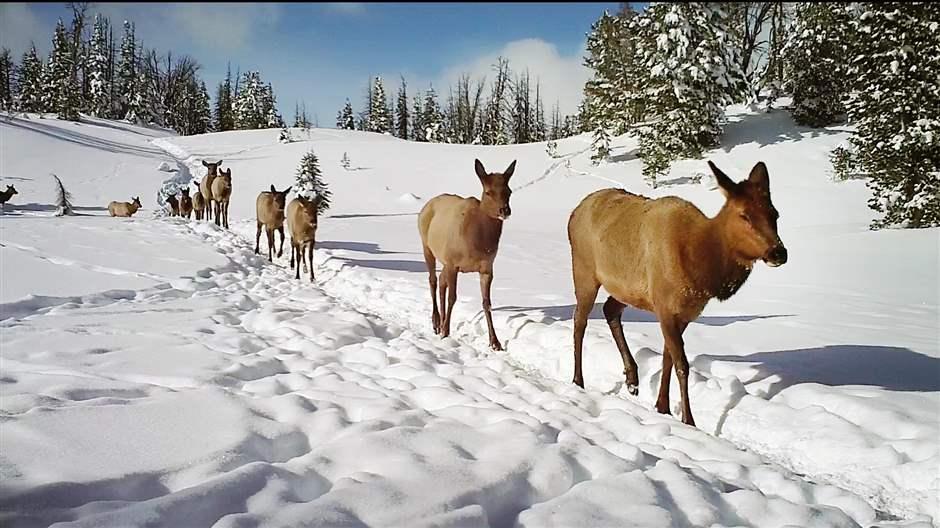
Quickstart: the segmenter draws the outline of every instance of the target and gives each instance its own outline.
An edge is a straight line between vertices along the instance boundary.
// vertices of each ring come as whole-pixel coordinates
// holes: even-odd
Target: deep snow
[[[1,517],[16,527],[75,519],[82,525],[143,525],[155,519],[166,525],[414,525],[595,525],[853,526],[897,516],[911,525],[940,516],[940,352],[938,348],[938,230],[869,232],[864,182],[829,182],[825,150],[845,139],[845,131],[797,129],[782,112],[757,115],[736,108],[723,147],[708,158],[738,179],[758,160],[766,161],[790,262],[778,270],[759,266],[743,289],[727,303],[713,303],[686,334],[698,431],[651,409],[659,377],[661,338],[653,316],[628,309],[623,324],[642,374],[639,399],[620,391],[622,366],[598,307],[589,325],[585,359],[586,392],[571,385],[571,278],[564,224],[573,206],[587,193],[612,184],[650,195],[679,194],[714,215],[721,196],[691,179],[706,170],[703,159],[677,163],[667,187],[654,190],[642,185],[631,139],[616,140],[613,164],[590,166],[587,136],[558,142],[563,159],[548,158],[544,144],[498,147],[416,144],[367,133],[315,129],[307,141],[280,145],[277,130],[221,133],[182,138],[118,123],[0,120],[0,176],[20,189],[0,220],[2,367],[0,441]],[[479,194],[471,163],[476,156],[493,172],[518,159],[512,217],[504,229],[493,289],[494,319],[506,353],[488,352],[476,275],[461,275],[453,339],[440,340],[430,332],[427,282],[414,215],[426,200],[442,192]],[[319,224],[317,287],[291,279],[284,256],[273,266],[253,254],[254,198],[269,185],[289,186],[301,155],[314,147],[333,192],[333,208]],[[157,169],[178,164],[174,182],[202,175],[201,158],[224,158],[234,177],[231,234],[208,224],[152,218],[156,195],[168,174]],[[140,195],[146,208],[131,220],[87,217],[49,218],[50,172],[58,173],[88,216],[100,216],[107,201]],[[360,169],[346,172],[338,163],[345,151]]]

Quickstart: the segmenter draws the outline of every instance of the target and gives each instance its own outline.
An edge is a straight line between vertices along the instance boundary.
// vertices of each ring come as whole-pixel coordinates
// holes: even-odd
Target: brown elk
[[[0,191],[0,206],[4,206],[7,201],[9,201],[12,196],[18,194],[17,191],[13,185],[8,185],[6,191]]]
[[[206,214],[207,206],[206,202],[200,190],[196,189],[192,197],[192,205],[196,220],[202,220]]]
[[[490,292],[493,276],[493,265],[497,252],[504,221],[511,215],[509,181],[514,172],[516,161],[512,162],[504,173],[487,173],[480,160],[475,160],[475,171],[483,186],[483,193],[480,199],[474,197],[466,198],[450,194],[442,194],[430,200],[421,210],[418,217],[418,226],[428,272],[432,303],[432,324],[435,332],[443,337],[449,336],[452,312],[456,299],[458,273],[479,272],[483,305],[491,347],[496,350],[503,350],[492,324]],[[443,269],[440,275],[439,292],[436,271],[436,260],[442,261]],[[440,295],[440,307],[439,311],[436,293]]]
[[[310,281],[314,282],[314,269],[313,252],[315,244],[319,208],[321,199],[318,195],[313,199],[307,199],[302,196],[298,196],[288,204],[287,213],[287,218],[291,235],[291,250],[290,267],[294,269],[296,255],[296,273],[295,278],[299,279],[301,264],[306,274],[309,260]],[[305,258],[305,249],[309,258]]]
[[[177,199],[175,194],[167,196],[167,204],[169,204],[171,209],[170,214],[171,217],[180,216],[180,204],[178,199]]]
[[[229,227],[229,205],[232,191],[231,168],[220,171],[217,177],[212,180],[212,195],[214,202],[215,224],[224,226],[227,230]]]
[[[257,225],[255,254],[259,254],[260,239],[263,226],[266,233],[268,244],[268,253],[269,261],[273,261],[272,255],[275,238],[275,232],[279,232],[281,236],[280,245],[276,256],[281,258],[285,238],[284,229],[286,197],[292,188],[289,187],[283,191],[276,191],[275,185],[271,185],[270,191],[261,192],[256,200],[256,219]]]
[[[113,201],[109,203],[108,210],[111,217],[130,217],[138,211],[142,206],[139,197],[135,197],[131,202],[123,202]]]
[[[193,201],[189,194],[190,191],[188,187],[181,189],[181,196],[179,200],[179,216],[189,219],[191,218],[193,210]]]
[[[223,161],[221,159],[214,163],[208,163],[203,160],[202,163],[207,169],[207,174],[203,178],[200,184],[200,191],[205,201],[207,214],[206,215],[207,219],[211,219],[213,208],[213,204],[212,185],[214,180],[219,174],[219,168]]]
[[[635,396],[638,391],[637,366],[626,343],[620,319],[626,305],[655,313],[665,340],[661,378],[656,408],[660,413],[669,414],[669,384],[673,366],[679,379],[683,422],[695,426],[688,395],[688,365],[682,335],[689,323],[699,316],[710,299],[726,300],[736,293],[748,277],[755,261],[762,260],[773,268],[787,262],[787,251],[777,232],[778,213],[771,202],[768,171],[763,162],[756,163],[747,180],[736,183],[709,161],[709,165],[727,202],[713,219],[706,217],[695,205],[678,197],[648,198],[619,189],[599,190],[585,197],[569,217],[568,232],[572,255],[572,268],[577,305],[574,316],[574,383],[584,388],[581,363],[583,336],[599,287],[603,286],[610,295],[602,309],[623,361],[627,388]]]

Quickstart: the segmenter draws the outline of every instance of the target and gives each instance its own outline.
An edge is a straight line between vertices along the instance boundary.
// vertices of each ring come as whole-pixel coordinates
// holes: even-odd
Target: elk
[[[203,220],[207,207],[206,202],[200,190],[196,189],[192,197],[192,205],[193,211],[195,215],[196,220]]]
[[[279,232],[281,236],[280,245],[277,254],[278,259],[282,256],[284,240],[284,229],[286,197],[292,188],[289,187],[283,191],[277,191],[274,185],[270,186],[270,191],[262,191],[256,199],[256,217],[257,225],[255,254],[259,254],[260,237],[263,225],[267,236],[269,261],[273,261],[272,255],[275,238],[275,232]]]
[[[179,216],[189,219],[191,218],[193,210],[193,201],[189,194],[190,191],[188,187],[181,189],[181,196],[179,200]]]
[[[170,206],[171,210],[170,211],[170,217],[180,216],[180,204],[178,199],[177,199],[175,194],[167,196],[167,202]]]
[[[451,194],[442,194],[428,201],[419,213],[418,226],[428,272],[432,303],[432,323],[435,333],[445,337],[449,336],[452,312],[456,299],[458,273],[479,272],[483,306],[487,325],[491,349],[503,350],[492,324],[490,292],[493,276],[493,265],[497,252],[504,221],[511,215],[509,181],[514,172],[516,161],[512,162],[504,173],[487,173],[482,163],[477,159],[475,163],[475,171],[484,189],[480,200],[474,197],[466,198]],[[439,283],[436,274],[436,260],[443,264]],[[436,294],[439,284],[440,312]]]
[[[229,227],[229,204],[232,190],[231,167],[220,172],[218,176],[212,180],[212,197],[215,202],[214,207],[216,225],[221,225],[228,229]]]
[[[669,385],[673,366],[680,385],[683,423],[694,426],[688,392],[688,365],[682,335],[689,323],[697,318],[711,299],[727,300],[745,283],[757,259],[774,268],[787,262],[787,251],[777,232],[778,213],[771,201],[768,172],[764,162],[757,162],[746,180],[736,183],[710,161],[709,165],[726,200],[719,213],[713,218],[708,218],[692,203],[673,196],[651,199],[619,189],[604,189],[590,194],[573,210],[568,223],[568,234],[572,255],[572,270],[577,304],[574,316],[574,383],[583,388],[582,363],[582,343],[588,318],[601,285],[610,294],[602,309],[623,362],[627,388],[632,395],[639,393],[637,367],[624,338],[621,317],[626,305],[654,313],[658,319],[665,343],[660,385],[655,409],[662,414],[670,414]]]
[[[142,206],[139,197],[134,197],[131,203],[114,201],[110,202],[108,209],[111,217],[130,217],[136,213]]]
[[[303,264],[305,274],[309,263],[310,282],[314,282],[314,271],[313,252],[315,244],[316,232],[318,225],[318,212],[320,204],[319,195],[312,199],[308,199],[302,196],[298,196],[288,204],[287,213],[287,218],[291,235],[291,250],[290,267],[294,269],[296,255],[297,260],[295,278],[299,280],[301,264]],[[305,250],[309,257],[305,259]]]
[[[203,178],[200,184],[200,191],[204,199],[207,213],[206,215],[207,219],[211,219],[211,214],[213,210],[213,204],[212,185],[214,180],[219,174],[219,168],[223,161],[221,159],[214,163],[207,163],[204,159],[202,163],[208,170],[207,174]]]
[[[12,196],[18,194],[17,191],[13,185],[8,185],[6,191],[0,191],[0,206],[4,206],[7,201],[9,201]]]

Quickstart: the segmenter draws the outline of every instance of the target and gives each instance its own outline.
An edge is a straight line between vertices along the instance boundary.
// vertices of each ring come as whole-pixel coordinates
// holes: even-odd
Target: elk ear
[[[217,166],[221,166],[223,161],[223,160],[219,159],[216,163]]]
[[[209,165],[205,160],[202,160],[202,165],[206,167],[210,166]]]
[[[276,193],[276,190],[274,185],[272,184],[270,188],[270,190],[272,193]]]
[[[752,169],[749,176],[749,181],[762,188],[769,188],[769,176],[766,165],[762,162],[758,162]]]
[[[290,187],[289,187],[283,191],[283,194],[286,195],[291,191],[292,187],[291,185]]]
[[[737,184],[712,162],[709,159],[708,164],[716,178],[716,180],[723,195],[727,198],[734,194],[737,188]]]
[[[504,175],[507,181],[510,179],[514,172],[516,163],[517,160],[514,160],[504,172]]]
[[[484,181],[488,178],[488,174],[485,169],[483,165],[479,160],[480,159],[475,159],[475,171],[480,180]]]

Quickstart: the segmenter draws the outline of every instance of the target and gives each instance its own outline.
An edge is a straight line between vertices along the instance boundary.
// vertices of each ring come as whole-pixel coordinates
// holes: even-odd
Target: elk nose
[[[770,250],[766,259],[767,263],[774,267],[782,265],[786,263],[788,259],[788,253],[786,248],[781,243]]]
[[[511,216],[511,209],[508,205],[503,207],[499,210],[499,216],[503,219],[505,219]]]

